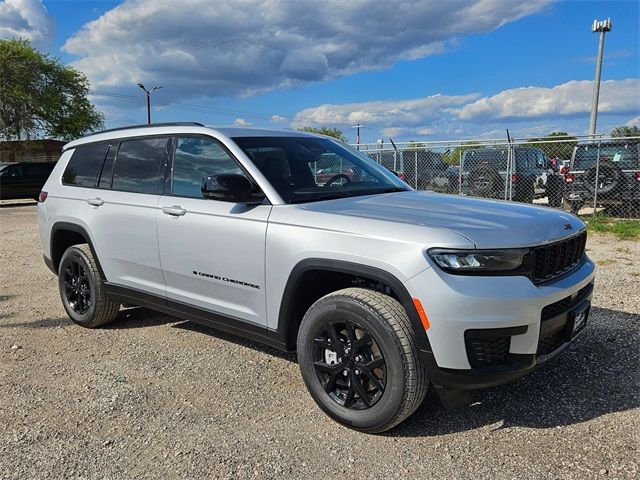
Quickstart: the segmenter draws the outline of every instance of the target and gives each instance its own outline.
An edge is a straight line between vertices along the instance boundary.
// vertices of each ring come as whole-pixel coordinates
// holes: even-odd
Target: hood
[[[316,202],[301,205],[305,210],[409,224],[445,228],[449,229],[469,239],[479,248],[500,248],[533,246],[547,243],[571,236],[584,229],[584,225],[577,217],[559,210],[520,203],[474,198],[420,191],[402,192]]]

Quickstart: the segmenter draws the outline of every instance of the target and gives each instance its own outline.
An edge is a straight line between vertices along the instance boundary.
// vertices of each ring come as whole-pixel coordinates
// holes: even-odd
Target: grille
[[[480,338],[469,338],[465,336],[465,341],[467,354],[470,365],[474,368],[488,366],[504,364],[508,363],[508,356],[511,338],[509,336]]]
[[[564,330],[553,333],[539,340],[537,348],[537,355],[546,355],[551,353],[562,345],[565,341],[565,337]]]
[[[542,246],[536,247],[532,250],[534,257],[533,282],[538,283],[550,280],[570,270],[578,264],[584,253],[586,242],[586,232],[568,239]]]
[[[567,310],[573,305],[577,305],[588,296],[593,288],[593,284],[591,283],[585,286],[578,291],[574,300],[573,301],[571,296],[566,297],[558,301],[548,305],[543,308],[541,314],[541,321],[544,321],[553,318],[558,315]]]
[[[561,300],[546,306],[542,309],[541,316],[541,320],[544,321],[552,318],[566,310],[570,307],[571,303],[571,295]]]
[[[588,284],[578,291],[576,298],[576,303],[578,303],[585,298],[590,294],[592,289],[593,289],[593,283]]]

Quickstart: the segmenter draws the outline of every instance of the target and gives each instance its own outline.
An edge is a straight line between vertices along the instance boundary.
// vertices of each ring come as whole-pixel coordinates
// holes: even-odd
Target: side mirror
[[[260,194],[254,194],[252,184],[244,175],[238,174],[221,174],[204,177],[202,181],[201,191],[204,198],[208,199],[231,202],[256,205],[262,203],[264,197]]]

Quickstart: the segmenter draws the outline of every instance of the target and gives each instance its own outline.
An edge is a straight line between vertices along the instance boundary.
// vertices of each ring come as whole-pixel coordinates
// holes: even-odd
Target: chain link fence
[[[394,143],[388,147],[384,145],[359,145],[360,151],[394,172],[414,188],[458,195],[490,198],[536,204],[559,208],[581,215],[601,213],[618,217],[640,217],[640,137],[610,138],[548,137],[544,139],[527,139]]]

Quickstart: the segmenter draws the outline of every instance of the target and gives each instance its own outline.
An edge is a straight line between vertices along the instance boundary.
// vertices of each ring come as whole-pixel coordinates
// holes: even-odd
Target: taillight
[[[640,171],[635,172],[635,177],[636,181],[640,182]]]
[[[565,176],[565,182],[568,183],[573,183],[574,181],[574,176],[571,174],[567,173]]]
[[[511,175],[511,179],[512,183],[516,183],[518,180],[518,175],[514,173]]]
[[[48,193],[44,191],[41,191],[38,198],[39,203],[43,203],[47,199]]]
[[[560,174],[565,175],[569,172],[569,170],[567,166],[562,166],[559,171]]]

